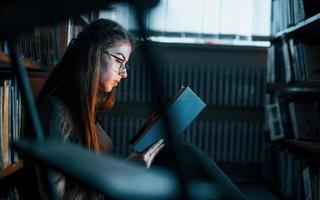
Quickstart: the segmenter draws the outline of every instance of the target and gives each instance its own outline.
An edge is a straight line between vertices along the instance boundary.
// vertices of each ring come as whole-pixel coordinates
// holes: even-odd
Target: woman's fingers
[[[146,163],[147,164],[147,168],[151,168],[150,167],[155,157],[165,145],[165,144],[162,143],[156,150],[151,153]]]
[[[144,154],[144,156],[148,158],[152,153],[158,151],[159,147],[160,147],[164,140],[165,139],[160,139],[159,141],[154,144],[149,148],[147,150]]]
[[[150,167],[152,162],[154,158],[160,151],[160,150],[166,145],[163,143],[164,139],[160,139],[160,140],[151,146],[144,154],[144,159],[146,163],[148,169]]]

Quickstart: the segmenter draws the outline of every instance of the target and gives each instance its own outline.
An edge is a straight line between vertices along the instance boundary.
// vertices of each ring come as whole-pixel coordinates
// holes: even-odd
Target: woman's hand
[[[143,152],[141,153],[134,152],[129,155],[128,159],[138,161],[142,161],[146,164],[147,168],[151,168],[150,167],[155,157],[165,145],[164,142],[163,144],[164,139],[160,139],[159,141],[152,145]]]

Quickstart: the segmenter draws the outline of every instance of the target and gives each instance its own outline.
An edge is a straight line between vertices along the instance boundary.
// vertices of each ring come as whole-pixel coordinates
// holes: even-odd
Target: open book
[[[200,113],[206,106],[206,104],[188,87],[183,86],[178,92],[171,102],[167,107],[164,113],[160,115],[158,114],[153,114],[147,121],[144,125],[130,141],[129,143],[134,151],[141,152],[160,139],[163,138],[165,139],[166,127],[165,125],[166,119],[169,124],[171,132],[175,137],[182,133]]]

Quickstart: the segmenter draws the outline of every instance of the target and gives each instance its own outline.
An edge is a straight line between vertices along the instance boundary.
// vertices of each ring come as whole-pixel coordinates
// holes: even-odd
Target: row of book
[[[61,41],[65,41],[70,42],[72,38],[76,38],[79,32],[81,32],[86,25],[98,17],[96,13],[88,13],[88,14],[71,19],[68,20],[67,31],[66,35],[59,25],[40,27],[36,27],[31,31],[24,34],[20,35],[18,43],[18,48],[21,56],[25,59],[39,63],[40,68],[50,71],[53,67],[59,60],[62,54],[62,46]],[[9,53],[8,44],[6,40],[0,40],[0,52],[7,54]],[[62,37],[68,37],[66,38],[60,38]]]
[[[316,81],[320,80],[320,45],[310,43],[293,38],[284,38],[280,43],[276,43],[272,44],[268,51],[267,76],[267,83],[285,83],[305,81]]]
[[[161,67],[157,72],[158,76],[159,85],[162,90],[164,97],[169,100],[173,97],[182,85],[189,86],[193,90],[209,105],[217,106],[250,107],[257,108],[263,106],[263,101],[265,73],[265,68],[258,66],[241,66],[237,65],[233,66],[225,65],[215,65],[169,64]],[[152,87],[154,80],[151,80],[150,76],[147,72],[147,66],[141,63],[131,63],[128,74],[131,78],[122,80],[117,92],[117,101],[128,102],[149,103],[154,102],[152,91],[156,90]]]
[[[302,200],[320,200],[320,170],[319,161],[317,158],[309,157],[304,156],[304,157],[298,155],[279,145],[270,145],[267,149],[266,159],[267,159],[266,177],[269,182],[281,188],[287,194],[293,198],[291,199]]]
[[[302,21],[303,20],[316,14],[320,11],[320,2],[318,1],[302,0],[273,0],[272,5],[272,14],[271,27],[271,31],[273,35],[284,29],[285,29]]]
[[[60,33],[58,27],[54,26],[50,27],[37,27],[31,32],[23,34],[19,37],[18,46],[19,51],[23,58],[29,59],[29,60],[40,63],[41,66],[49,67],[55,65],[58,59],[59,59],[57,55],[60,48]],[[7,41],[2,39],[0,42],[0,51],[6,54],[9,53]]]
[[[17,188],[12,188],[8,189],[4,191],[0,190],[0,200],[19,200],[20,198]]]
[[[319,103],[315,102],[290,102],[288,103],[281,100],[276,99],[273,103],[267,102],[266,108],[267,118],[267,126],[270,133],[270,139],[275,140],[285,138],[295,139],[310,140],[316,140],[320,141],[320,118]]]
[[[23,112],[22,99],[19,91],[17,86],[17,82],[15,78],[9,79],[1,79],[0,82],[0,150],[1,148],[0,155],[0,170],[9,166],[13,163],[17,162],[19,158],[18,157],[17,153],[15,153],[11,147],[12,140],[17,140],[20,138],[23,127]]]
[[[82,25],[72,24],[74,25],[70,25],[68,30],[69,36],[68,38],[71,40],[69,42],[73,39],[77,38],[77,35],[82,31],[84,27]],[[72,23],[71,21],[70,24]]]
[[[90,23],[97,19],[98,17],[98,12],[95,12],[93,11],[73,18],[68,20],[68,43],[72,40],[70,39],[76,38],[79,33]]]

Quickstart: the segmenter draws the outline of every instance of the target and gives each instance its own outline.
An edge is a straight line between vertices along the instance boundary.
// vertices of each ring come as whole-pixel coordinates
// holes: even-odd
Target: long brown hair
[[[68,127],[74,129],[78,126],[82,129],[80,137],[88,148],[100,152],[100,144],[98,138],[95,124],[96,120],[96,111],[97,107],[110,109],[114,105],[116,93],[114,88],[110,93],[100,92],[98,87],[101,57],[103,51],[115,45],[119,42],[124,41],[129,42],[132,47],[134,42],[132,37],[127,31],[114,21],[103,19],[98,19],[86,27],[82,32],[78,34],[77,38],[72,40],[60,62],[56,66],[50,75],[46,83],[39,96],[39,100],[44,97],[53,95],[60,97],[63,101],[70,109],[72,113],[72,125]],[[71,134],[80,134],[75,130],[69,130]]]

